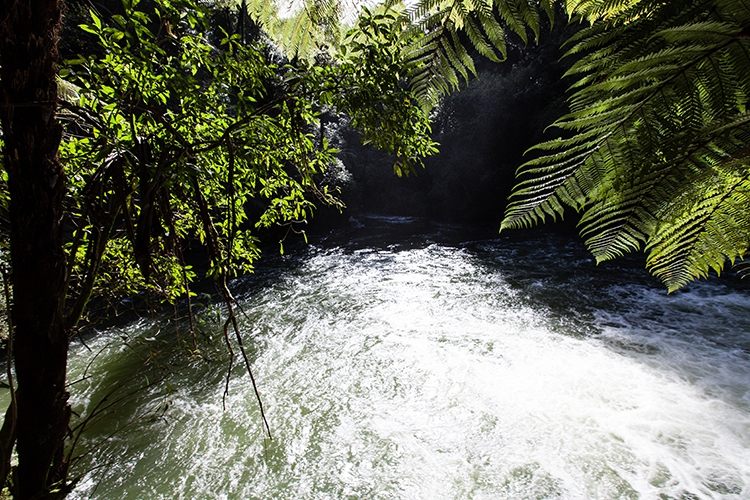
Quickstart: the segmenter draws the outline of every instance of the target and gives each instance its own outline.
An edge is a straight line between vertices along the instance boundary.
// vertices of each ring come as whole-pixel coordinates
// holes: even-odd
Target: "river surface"
[[[69,377],[74,409],[83,419],[98,408],[107,410],[92,419],[77,445],[75,471],[84,474],[72,498],[117,499],[676,499],[750,499],[750,283],[727,277],[701,282],[671,295],[643,270],[641,259],[630,258],[596,267],[578,240],[540,232],[474,238],[460,229],[412,220],[373,218],[351,219],[350,226],[287,256],[267,256],[256,274],[231,284],[242,308],[238,317],[274,439],[267,438],[248,374],[240,362],[232,369],[228,395],[224,399],[227,358],[222,343],[222,310],[206,306],[199,314],[200,357],[187,357],[175,339],[188,339],[186,322],[146,319],[102,331],[72,346]]]

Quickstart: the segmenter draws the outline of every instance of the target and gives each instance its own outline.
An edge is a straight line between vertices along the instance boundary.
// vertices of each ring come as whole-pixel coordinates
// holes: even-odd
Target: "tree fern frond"
[[[465,25],[465,31],[467,34],[474,47],[481,55],[494,62],[500,62],[506,58],[505,47],[504,43],[501,47],[495,47],[491,44],[472,18],[467,18]]]
[[[582,211],[579,229],[587,245],[599,262],[641,248],[648,248],[648,268],[672,289],[740,257],[747,251],[750,228],[750,166],[748,161],[750,137],[750,26],[735,21],[750,16],[739,3],[726,1],[675,0],[669,3],[646,0],[629,5],[615,0],[583,0],[570,3],[581,17],[596,15],[600,20],[575,35],[568,53],[582,56],[568,73],[578,77],[569,101],[570,112],[554,124],[573,136],[543,143],[533,149],[543,154],[518,169],[519,181],[510,198],[502,228],[524,226],[562,214],[565,204]],[[603,11],[612,15],[601,20]]]
[[[306,12],[302,12],[296,17],[283,20],[280,24],[281,26],[281,46],[286,54],[292,57],[301,57],[306,58],[314,53],[320,39],[314,35],[318,26],[316,22],[308,16]]]
[[[613,40],[617,39],[622,30],[618,27],[613,28],[608,26],[604,23],[598,22],[574,33],[564,42],[563,47],[569,47],[563,56],[568,57],[580,53],[587,53],[593,50],[608,46]]]
[[[492,46],[496,48],[503,57],[503,58],[507,57],[506,36],[505,30],[490,12],[485,16],[480,17],[481,26],[488,40]]]
[[[550,21],[552,26],[554,26],[555,18],[555,8],[558,3],[554,0],[539,0],[539,4],[542,10],[546,13],[547,17]]]
[[[633,19],[637,15],[649,10],[650,4],[655,3],[648,0],[569,0],[566,5],[569,15],[577,16],[590,22],[598,20],[603,20],[612,23],[622,22]]]
[[[445,51],[445,47],[443,44],[441,53],[442,57],[437,58],[435,68],[442,79],[448,86],[448,91],[459,88],[459,80],[455,69]]]
[[[496,7],[499,15],[510,29],[521,37],[525,44],[528,42],[527,31],[528,22],[527,21],[519,10],[518,5],[514,2],[509,0],[496,2]],[[538,20],[532,28],[535,33],[539,30]],[[538,18],[538,12],[536,16],[527,16],[533,20]]]
[[[528,0],[419,0],[407,12],[414,25],[411,34],[418,30],[432,40],[438,40],[438,44],[431,44],[416,36],[408,55],[412,62],[410,80],[419,84],[411,86],[424,106],[434,105],[445,90],[455,88],[454,75],[457,71],[464,79],[468,73],[475,73],[474,64],[460,34],[464,34],[473,48],[481,55],[498,63],[507,57],[507,31],[515,33],[527,42],[529,30],[534,33],[535,39],[539,39],[542,9],[552,18],[555,0],[532,1]]]
[[[709,20],[709,21],[696,22],[680,26],[664,29],[654,34],[654,36],[660,37],[671,43],[692,43],[699,40],[701,43],[712,44],[720,43],[734,37],[740,32],[740,28],[735,24]]]
[[[688,201],[691,194],[693,202],[685,210],[664,222],[647,246],[648,253],[647,266],[651,272],[666,283],[671,292],[696,278],[706,276],[711,269],[720,274],[727,262],[741,258],[747,250],[750,239],[750,215],[746,209],[750,201],[750,173],[740,177],[712,176],[710,185],[706,184],[701,188],[709,188],[708,192],[693,190],[688,191],[684,196]],[[744,164],[746,173],[750,165]]]
[[[454,49],[455,53],[461,64],[467,69],[474,75],[476,76],[477,74],[475,66],[473,60],[460,40],[458,36],[455,32],[451,32],[451,37],[452,45]]]
[[[563,216],[564,209],[561,200],[566,199],[569,205],[580,209],[579,201],[584,198],[574,178],[586,159],[590,157],[590,150],[586,150],[578,155],[566,158],[550,167],[545,175],[538,175],[532,179],[519,182],[511,195],[510,201],[506,209],[505,216],[501,224],[501,229],[529,227],[539,222],[544,222],[547,214],[553,217],[553,221],[557,215]]]
[[[541,14],[539,9],[535,4],[534,8],[530,8],[528,1],[520,0],[520,13],[525,25],[533,32],[534,36],[535,42],[539,43],[541,32]],[[554,12],[551,5],[539,5],[549,18],[551,23],[553,22]],[[539,2],[542,4],[550,2]]]
[[[581,145],[587,144],[591,147],[596,146],[601,135],[599,130],[594,129],[581,132],[570,137],[564,138],[560,137],[537,144],[525,152],[526,153],[537,151],[555,151],[555,153],[531,159],[526,162],[519,167],[516,172],[519,175],[526,172],[527,168],[530,166],[556,162],[559,154],[560,158],[571,156],[576,148],[580,149]]]
[[[415,41],[410,44],[408,48],[404,53],[406,60],[413,61],[435,51],[439,46],[441,41],[445,35],[441,30],[436,30],[423,36],[419,36]],[[409,30],[404,36],[413,37],[415,36],[413,31]]]
[[[453,48],[453,40],[441,39],[441,48],[446,57],[446,59],[450,64],[450,68],[458,71],[464,79],[467,83],[469,79],[469,72],[475,73],[473,63],[469,68],[465,65],[463,60],[459,56]],[[456,83],[456,88],[459,86]]]
[[[407,10],[407,15],[413,22],[418,24],[423,22],[424,18],[430,16],[433,12],[437,11],[444,2],[444,0],[420,0]]]
[[[721,19],[731,21],[741,26],[746,26],[750,25],[750,3],[746,0],[715,0],[715,4],[717,5],[717,10]]]

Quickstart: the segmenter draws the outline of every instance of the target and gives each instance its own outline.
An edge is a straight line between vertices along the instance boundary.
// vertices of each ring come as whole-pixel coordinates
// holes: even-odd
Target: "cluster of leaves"
[[[347,61],[335,70],[346,75],[351,84],[321,96],[325,105],[342,108],[352,116],[352,125],[363,133],[363,141],[392,154],[398,159],[394,164],[394,172],[399,176],[415,173],[417,168],[423,166],[422,160],[425,156],[437,153],[437,144],[430,138],[431,128],[426,112],[419,106],[416,94],[407,87],[408,75],[408,55],[405,50],[410,40],[402,17],[388,10],[374,14],[363,8],[364,15],[360,19],[357,27],[349,32],[341,49],[341,58]]]
[[[335,0],[305,0],[300,7],[292,12],[285,13],[279,12],[279,3],[262,0],[242,0],[241,11],[247,10],[251,17],[261,25],[270,38],[277,44],[282,52],[293,58],[311,59],[322,52],[331,55],[335,54],[337,49],[342,41],[342,16],[344,8],[343,2],[339,2]]]
[[[68,127],[69,133],[60,150],[69,177],[69,212],[74,229],[69,246],[72,295],[84,303],[91,292],[126,294],[156,287],[169,298],[183,292],[191,273],[181,263],[179,240],[192,235],[211,246],[211,273],[234,270],[227,265],[231,257],[241,269],[253,261],[258,251],[247,230],[239,228],[244,218],[243,202],[255,193],[243,188],[237,194],[237,186],[255,169],[230,164],[229,152],[236,149],[253,151],[253,133],[274,138],[273,129],[284,125],[258,116],[240,123],[236,117],[248,104],[248,97],[262,87],[262,79],[269,71],[253,51],[243,50],[228,36],[224,50],[215,50],[203,41],[201,27],[205,28],[204,11],[176,3],[166,4],[150,15],[129,4],[125,15],[112,17],[110,26],[92,11],[92,23],[81,28],[97,36],[105,54],[85,56],[70,62],[62,77],[78,86],[78,101],[65,106],[72,120]],[[269,170],[284,172],[282,158],[268,157]],[[234,214],[231,222],[213,223],[219,212]],[[283,180],[267,191],[271,198],[277,196]],[[231,245],[220,245],[219,236],[232,237]],[[230,100],[231,85],[241,89]],[[288,192],[299,192],[299,186],[290,184]]]
[[[525,44],[532,38],[538,41],[541,31],[542,11],[552,18],[556,2],[552,0],[533,2],[526,0],[425,0],[410,3],[407,9],[400,0],[385,0],[380,2],[372,1],[376,12],[389,12],[391,29],[399,33],[399,40],[393,45],[403,53],[398,56],[403,65],[398,69],[408,77],[410,87],[420,104],[428,110],[436,105],[440,98],[459,88],[460,76],[466,81],[477,72],[470,52],[471,48],[494,62],[506,60],[509,35],[515,35]],[[356,2],[328,0],[304,0],[292,16],[280,16],[277,4],[260,0],[247,0],[247,11],[262,24],[279,48],[290,57],[311,58],[336,46],[347,46],[352,38],[340,36],[342,20],[346,13],[358,8]],[[581,10],[589,10],[593,16],[602,9],[598,1],[580,0]]]
[[[512,196],[502,227],[520,227],[562,215],[566,204],[581,212],[580,231],[598,262],[646,247],[648,268],[673,291],[697,277],[705,277],[711,269],[720,273],[727,261],[741,260],[750,242],[750,149],[750,117],[747,107],[750,96],[750,8],[742,2],[723,0],[685,0],[666,2],[642,0],[599,19],[569,40],[568,54],[580,57],[568,73],[578,77],[570,102],[571,112],[555,123],[567,136],[535,146],[542,156],[526,163],[519,170],[521,180]]]
[[[471,75],[477,75],[468,47],[473,47],[480,55],[499,63],[507,58],[508,35],[515,34],[524,43],[528,43],[530,34],[538,41],[541,28],[541,11],[546,11],[551,18],[555,2],[551,0],[532,2],[525,0],[420,0],[406,12],[411,24],[408,32],[412,39],[407,53],[413,90],[425,107],[434,107],[441,97],[459,88],[461,76],[466,82]]]
[[[429,122],[400,78],[379,68],[395,37],[372,29],[363,34],[365,41],[325,65],[274,66],[260,45],[242,43],[239,36],[225,33],[219,47],[208,44],[207,8],[188,0],[158,1],[140,11],[137,0],[125,0],[125,14],[104,19],[92,11],[90,23],[80,27],[97,37],[101,50],[68,62],[60,89],[70,88],[61,116],[68,122],[61,155],[70,180],[66,204],[72,234],[66,246],[70,257],[69,324],[76,324],[92,294],[126,295],[149,290],[169,300],[189,292],[188,285],[194,274],[181,255],[185,242],[197,238],[208,250],[211,277],[224,278],[250,271],[260,252],[256,236],[258,228],[298,223],[311,216],[316,202],[341,206],[334,193],[318,181],[336,153],[324,140],[320,145],[312,133],[322,106],[350,113],[368,140],[400,157],[396,169],[411,168],[436,149],[429,137]]]

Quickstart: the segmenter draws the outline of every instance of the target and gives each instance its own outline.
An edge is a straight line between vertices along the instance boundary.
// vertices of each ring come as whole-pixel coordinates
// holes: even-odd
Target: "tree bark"
[[[14,356],[18,382],[17,405],[17,447],[19,463],[15,480],[18,498],[50,498],[50,485],[63,478],[66,472],[63,462],[63,446],[70,418],[70,409],[65,388],[68,342],[63,313],[65,290],[65,258],[62,246],[62,202],[66,181],[57,155],[63,129],[56,120],[57,94],[56,70],[57,50],[57,32],[60,22],[60,6],[57,0],[0,0],[0,112],[5,147],[3,160],[7,171],[10,201],[12,282],[14,298],[13,321],[16,329]]]

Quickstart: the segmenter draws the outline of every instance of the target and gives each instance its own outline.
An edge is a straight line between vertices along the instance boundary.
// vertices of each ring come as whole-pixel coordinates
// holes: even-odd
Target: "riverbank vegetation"
[[[526,226],[563,215],[566,205],[581,213],[581,234],[598,261],[646,248],[649,268],[672,290],[742,258],[748,246],[748,97],[750,93],[750,6],[733,0],[628,1],[422,1],[407,9],[390,3],[364,12],[345,35],[335,2],[310,2],[292,22],[246,3],[231,7],[187,0],[131,1],[68,5],[62,43],[57,44],[61,6],[56,0],[0,2],[2,108],[4,239],[10,250],[13,290],[13,325],[9,340],[19,383],[1,433],[0,481],[9,476],[16,498],[59,498],[72,489],[70,448],[65,447],[71,416],[65,380],[68,340],[85,317],[92,297],[116,300],[133,294],[170,302],[185,296],[190,311],[190,284],[196,275],[183,254],[192,243],[207,250],[208,271],[229,311],[223,331],[227,350],[251,368],[234,315],[227,279],[250,271],[259,254],[258,230],[281,226],[283,234],[304,234],[302,225],[319,205],[342,206],[334,184],[323,175],[338,154],[321,132],[323,114],[345,114],[366,142],[393,155],[393,169],[398,176],[416,172],[437,147],[430,136],[430,113],[443,97],[476,75],[475,55],[499,62],[506,58],[508,44],[531,44],[545,36],[542,20],[582,25],[564,46],[573,60],[570,112],[555,123],[562,137],[536,146],[531,160],[522,167],[502,228]],[[264,33],[288,35],[279,46]],[[17,449],[18,464],[9,475],[12,450]]]

